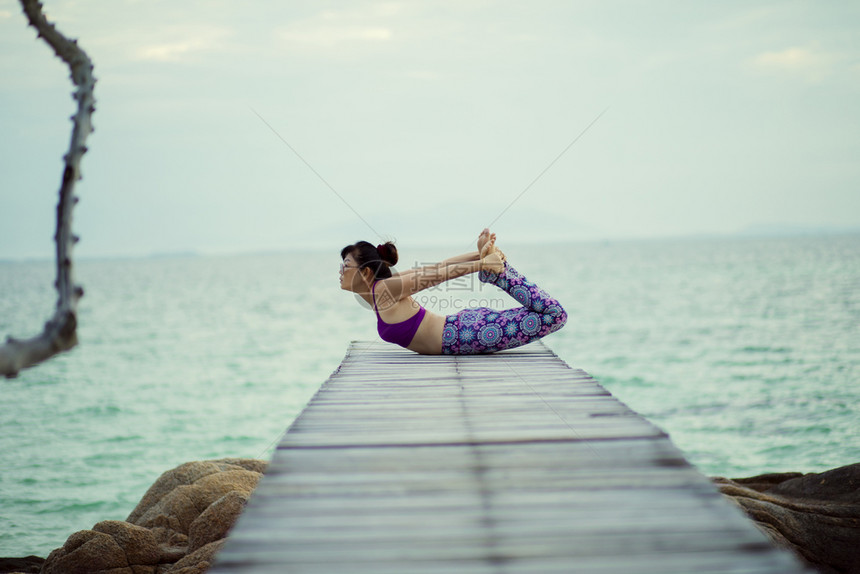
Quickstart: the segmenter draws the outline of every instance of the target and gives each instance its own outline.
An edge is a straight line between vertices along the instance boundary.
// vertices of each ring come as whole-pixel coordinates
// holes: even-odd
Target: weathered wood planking
[[[788,574],[805,571],[791,556],[771,546],[763,534],[687,462],[665,433],[616,400],[584,371],[569,368],[540,342],[491,356],[425,357],[378,342],[353,342],[343,362],[284,435],[265,474],[210,573],[354,573],[358,574],[483,573],[759,573]]]

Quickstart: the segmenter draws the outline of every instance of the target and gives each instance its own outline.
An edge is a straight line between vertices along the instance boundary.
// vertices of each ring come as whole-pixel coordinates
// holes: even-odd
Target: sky
[[[753,230],[844,230],[860,229],[860,3],[838,1],[574,1],[340,1],[243,2],[223,0],[44,0],[46,12],[62,32],[77,39],[95,63],[97,109],[77,191],[74,230],[81,238],[75,255],[101,257],[339,248],[357,240],[395,239],[398,245],[467,244],[487,225],[505,242],[605,240],[731,234]],[[67,69],[27,25],[16,0],[0,0],[0,259],[52,258],[55,207],[74,108]]]

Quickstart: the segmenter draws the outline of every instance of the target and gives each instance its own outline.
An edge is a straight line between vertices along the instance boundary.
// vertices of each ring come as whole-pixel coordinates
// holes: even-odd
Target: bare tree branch
[[[72,117],[73,127],[69,149],[64,158],[65,165],[59,195],[56,230],[56,286],[59,297],[54,315],[45,325],[42,333],[30,339],[20,340],[9,337],[4,345],[0,346],[0,374],[10,377],[16,376],[21,369],[27,368],[74,347],[77,343],[77,302],[83,295],[83,289],[73,282],[72,248],[78,239],[72,232],[72,211],[77,199],[74,193],[75,183],[81,179],[80,166],[81,158],[87,150],[85,140],[92,131],[91,116],[95,109],[93,91],[95,80],[92,75],[93,66],[88,56],[77,44],[76,40],[68,40],[43,16],[41,3],[35,0],[20,0],[25,15],[38,34],[69,67],[72,81],[77,88],[73,95],[78,104],[77,113]]]

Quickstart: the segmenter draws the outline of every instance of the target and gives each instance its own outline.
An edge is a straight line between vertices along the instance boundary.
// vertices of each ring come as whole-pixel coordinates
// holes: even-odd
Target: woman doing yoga
[[[398,261],[397,249],[391,242],[376,246],[364,241],[345,247],[341,253],[342,261],[340,273],[341,288],[355,293],[376,310],[378,334],[384,340],[422,354],[450,354],[459,355],[496,352],[521,346],[558,330],[566,323],[567,315],[559,302],[515,270],[506,260],[503,253],[495,246],[495,235],[484,229],[479,237],[476,251],[445,260],[439,263],[392,274],[391,269]],[[426,310],[412,298],[417,293],[451,279],[478,272],[481,282],[494,284],[509,294],[520,303],[521,307],[499,311],[484,307],[466,309],[445,317]]]

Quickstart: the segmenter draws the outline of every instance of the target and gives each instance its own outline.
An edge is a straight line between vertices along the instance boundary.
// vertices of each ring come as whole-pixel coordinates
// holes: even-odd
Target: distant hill
[[[743,228],[734,234],[736,235],[754,237],[795,236],[821,236],[838,235],[860,233],[860,226],[851,227],[849,226],[812,226],[797,224],[755,224]]]

